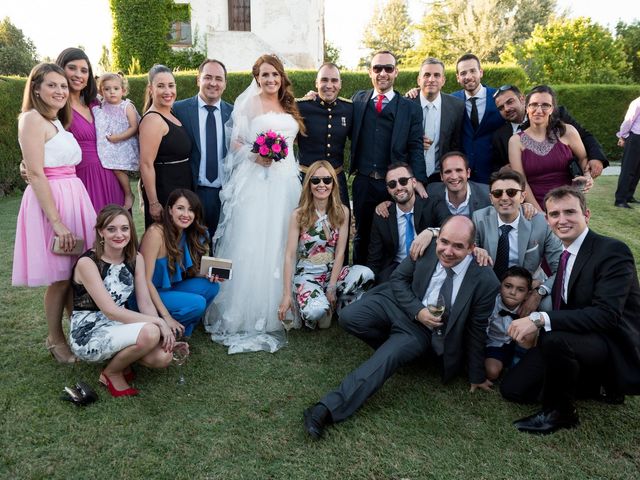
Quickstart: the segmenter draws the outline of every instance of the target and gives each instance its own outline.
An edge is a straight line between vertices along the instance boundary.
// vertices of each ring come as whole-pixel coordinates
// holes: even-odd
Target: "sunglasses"
[[[509,84],[505,84],[505,85],[500,86],[493,95],[494,100],[495,99],[502,93],[508,91],[512,91],[514,88],[514,86]]]
[[[377,74],[381,73],[383,70],[388,74],[394,73],[396,66],[391,64],[388,64],[384,65],[374,65],[371,67],[373,72]]]
[[[493,190],[490,192],[493,197],[497,199],[501,198],[505,192],[509,198],[511,198],[515,197],[518,193],[524,191],[522,190],[513,188],[509,188],[507,189],[497,189]]]
[[[331,185],[333,182],[333,178],[330,176],[322,177],[314,176],[310,178],[310,183],[314,185],[319,185],[321,181],[322,182],[326,185]]]
[[[411,178],[414,178],[412,177],[402,177],[397,180],[392,180],[386,183],[386,185],[390,190],[395,189],[398,184],[400,184],[400,186],[406,186]]]

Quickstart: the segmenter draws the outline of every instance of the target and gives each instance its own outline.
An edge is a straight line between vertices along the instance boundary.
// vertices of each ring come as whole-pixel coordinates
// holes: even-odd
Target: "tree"
[[[557,19],[544,26],[536,26],[531,37],[521,45],[510,44],[501,57],[501,61],[519,64],[527,73],[533,83],[628,83],[629,68],[622,43],[614,39],[607,29],[592,22],[590,18],[581,17],[574,19]]]
[[[27,76],[38,60],[35,46],[31,40],[25,36],[22,30],[13,25],[7,16],[0,23],[0,75],[12,75]]]
[[[112,65],[110,57],[110,52],[106,45],[102,45],[102,50],[101,55],[98,62],[98,66],[102,73],[112,72]]]
[[[616,32],[617,38],[622,44],[627,58],[627,62],[631,65],[631,73],[632,79],[636,82],[640,82],[640,21],[635,21],[634,23],[630,24],[619,22],[616,27]]]
[[[376,2],[372,17],[366,27],[363,34],[362,45],[369,51],[367,57],[360,60],[360,66],[368,66],[369,61],[372,54],[379,50],[388,50],[394,53],[398,63],[402,63],[408,51],[412,48],[413,44],[411,22],[408,12],[407,5],[405,0],[388,0],[385,8],[381,10]]]
[[[324,45],[324,62],[329,62],[333,63],[338,66],[339,70],[344,68],[340,63],[340,57],[341,53],[340,49],[336,45],[329,41],[325,40]]]

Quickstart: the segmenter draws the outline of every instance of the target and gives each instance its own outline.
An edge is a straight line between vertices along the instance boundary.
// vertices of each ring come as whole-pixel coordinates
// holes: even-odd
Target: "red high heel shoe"
[[[102,371],[99,380],[101,384],[107,388],[109,392],[113,397],[134,396],[139,394],[139,390],[131,387],[121,390],[116,389],[107,375]]]

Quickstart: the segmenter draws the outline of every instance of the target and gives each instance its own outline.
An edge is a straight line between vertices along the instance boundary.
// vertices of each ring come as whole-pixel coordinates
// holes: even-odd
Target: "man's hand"
[[[525,218],[525,219],[530,220],[538,213],[538,211],[533,204],[529,203],[523,203],[521,207],[522,207],[523,214]]]
[[[417,97],[419,95],[420,91],[420,89],[416,87],[413,88],[406,92],[405,97],[413,99]]]
[[[517,313],[523,317],[527,317],[530,313],[537,310],[542,298],[538,292],[534,288],[526,299],[522,304]]]
[[[429,150],[433,142],[433,140],[426,136],[423,136],[423,147],[425,151]]]
[[[618,140],[617,145],[620,147],[624,147],[625,143],[625,139],[621,137]]]
[[[479,384],[471,384],[470,391],[472,393],[479,389],[483,390],[487,392],[491,392],[493,384],[490,380],[486,379],[485,381]]]
[[[426,229],[419,233],[415,238],[410,247],[410,256],[413,261],[415,261],[423,255],[426,249],[430,244],[434,236],[432,231]]]
[[[317,98],[318,94],[316,91],[310,91],[308,92],[307,92],[303,98],[303,99],[307,99],[314,100]]]
[[[375,207],[375,213],[381,217],[384,218],[388,218],[389,214],[389,209],[391,206],[393,202],[389,201],[383,201]]]
[[[428,327],[433,329],[438,328],[443,326],[441,319],[433,316],[426,307],[421,309],[416,317],[419,322]]]
[[[414,189],[418,194],[421,198],[425,199],[429,196],[428,195],[425,188],[421,182],[416,180],[416,184]]]
[[[598,177],[602,174],[603,168],[603,164],[601,160],[597,159],[591,159],[593,160],[588,160],[588,167],[592,178],[594,178],[594,179]],[[624,140],[623,143],[624,145]]]
[[[526,317],[520,318],[512,321],[512,322],[508,328],[507,333],[513,340],[519,343],[526,342],[526,337],[533,334],[537,332],[538,329],[528,316]]]
[[[488,251],[484,249],[479,247],[474,247],[474,255],[476,258],[477,263],[481,266],[493,266],[493,261],[488,253]]]

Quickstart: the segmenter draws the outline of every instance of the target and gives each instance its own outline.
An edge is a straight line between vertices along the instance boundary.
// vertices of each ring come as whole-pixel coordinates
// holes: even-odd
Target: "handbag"
[[[568,169],[569,167],[569,171],[571,178],[573,178],[584,175],[582,168],[578,162],[574,157],[569,164]]]

